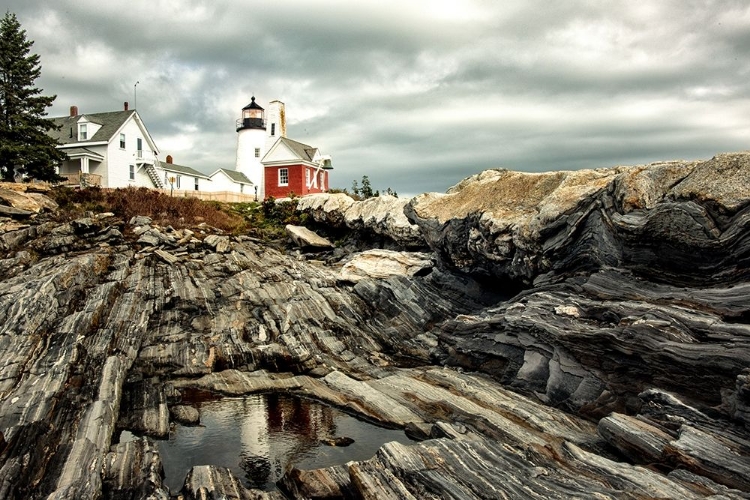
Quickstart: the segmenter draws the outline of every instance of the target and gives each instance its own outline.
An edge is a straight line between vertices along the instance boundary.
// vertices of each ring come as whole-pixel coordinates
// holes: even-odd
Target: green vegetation
[[[361,178],[361,183],[358,184],[357,180],[354,180],[352,184],[352,190],[351,194],[347,189],[337,190],[329,190],[329,192],[341,192],[347,194],[356,200],[360,201],[366,199],[380,196],[380,191],[378,190],[373,191],[369,177],[365,175]],[[382,194],[398,197],[397,193],[389,187]]]
[[[16,175],[24,175],[28,178],[51,181],[60,180],[55,169],[65,158],[65,154],[56,148],[57,142],[46,133],[54,127],[52,122],[46,118],[46,108],[51,106],[56,96],[41,96],[42,90],[35,87],[34,83],[41,73],[38,54],[28,54],[34,42],[26,39],[26,35],[14,13],[6,12],[5,17],[0,20],[0,174],[5,182],[14,182]]]
[[[249,235],[266,240],[278,239],[286,237],[285,225],[289,224],[296,225],[305,225],[308,218],[306,214],[296,213],[297,201],[293,195],[289,201],[277,202],[272,196],[261,202],[237,203],[226,206],[232,213],[243,217],[247,223]]]

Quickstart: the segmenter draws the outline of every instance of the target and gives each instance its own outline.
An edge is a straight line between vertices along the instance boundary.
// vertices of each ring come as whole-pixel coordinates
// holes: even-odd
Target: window
[[[243,193],[244,191],[244,184],[240,184],[240,193]]]
[[[255,148],[254,153],[256,158],[259,158],[260,156],[260,148]]]
[[[126,141],[125,134],[123,133],[121,133],[119,137],[120,149],[125,149],[126,145]]]
[[[85,124],[79,124],[79,140],[87,140],[87,124],[83,123]]]
[[[199,178],[195,177],[194,180],[194,190],[198,191],[199,189]]]
[[[279,183],[278,181],[279,186],[287,186],[289,181],[288,170],[287,168],[281,168],[282,169],[279,169],[278,179]]]
[[[274,136],[275,134],[275,125],[277,124],[273,123],[271,125],[271,134],[269,135]]]
[[[180,186],[181,176],[177,175],[176,178],[176,186],[179,190]]]
[[[135,166],[133,165],[129,165],[129,179],[131,180],[135,180]]]
[[[142,142],[142,138],[137,138],[137,158],[142,158],[142,148],[143,150]]]

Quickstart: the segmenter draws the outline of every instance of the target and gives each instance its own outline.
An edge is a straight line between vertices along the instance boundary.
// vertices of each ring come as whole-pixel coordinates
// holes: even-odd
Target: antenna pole
[[[139,83],[139,81],[136,81],[134,85],[134,109],[137,109],[137,86]]]

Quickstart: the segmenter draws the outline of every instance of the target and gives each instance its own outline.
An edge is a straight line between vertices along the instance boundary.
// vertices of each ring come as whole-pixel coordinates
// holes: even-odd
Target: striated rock
[[[434,265],[432,258],[429,254],[416,252],[397,252],[389,250],[373,249],[356,255],[342,267],[340,278],[345,281],[356,282],[364,278],[376,278],[380,279],[392,276],[414,276],[429,273]]]
[[[199,243],[192,232],[158,227],[143,219],[129,229],[137,237],[154,236],[154,247],[122,238],[121,221],[91,215],[73,223],[29,221],[0,232],[0,430],[5,445],[0,453],[0,498],[164,498],[155,446],[145,438],[112,446],[120,429],[164,437],[169,432],[169,406],[196,389],[233,396],[270,392],[316,399],[383,426],[405,428],[418,444],[385,443],[374,457],[316,471],[290,470],[281,483],[291,498],[747,498],[750,494],[748,414],[750,206],[745,198],[748,160],[744,154],[722,155],[707,162],[677,162],[574,173],[535,174],[489,171],[464,181],[447,194],[418,197],[405,208],[434,249],[435,266],[354,282],[341,280],[336,265],[303,260],[248,238],[211,234]],[[253,498],[281,495],[248,490],[226,472],[210,465],[193,469],[182,496]],[[390,221],[376,213],[393,199],[348,207],[356,232],[373,235],[372,246],[384,246]]]
[[[314,232],[302,226],[286,225],[285,228],[287,233],[296,246],[300,247],[329,248],[333,248],[333,244],[325,238],[318,235]]]
[[[409,200],[386,195],[371,198],[361,201],[355,201],[347,195],[342,193],[334,194],[320,194],[310,195],[300,198],[297,205],[297,211],[311,214],[316,222],[323,223],[336,228],[346,227],[356,231],[362,231],[377,235],[384,236],[404,247],[424,247],[424,240],[418,227],[409,221],[404,213],[404,207],[408,204]]]
[[[0,188],[0,201],[3,205],[27,212],[34,213],[41,213],[45,208],[49,209],[53,209],[57,208],[57,204],[52,200],[40,193],[27,193],[8,189]]]
[[[276,492],[267,493],[259,490],[245,488],[237,478],[232,474],[230,470],[222,467],[206,466],[196,466],[191,469],[186,478],[181,492],[186,500],[283,500],[282,496]]]
[[[742,268],[731,262],[730,249],[738,256],[743,256],[748,244],[746,228],[750,216],[743,210],[748,200],[726,185],[721,176],[710,174],[721,167],[733,175],[731,185],[741,188],[750,176],[750,153],[717,156],[706,162],[687,162],[584,171],[535,174],[504,171],[489,171],[465,180],[444,195],[425,194],[415,198],[405,208],[406,215],[421,228],[427,242],[444,263],[468,272],[531,283],[538,276],[551,271],[571,272],[613,266],[654,273],[663,279],[702,280],[709,274],[716,278],[742,276]],[[702,264],[695,266],[695,255],[700,255]]]
[[[311,214],[316,222],[323,223],[332,227],[344,227],[346,224],[345,215],[347,211],[355,202],[351,197],[344,193],[338,193],[326,194],[321,193],[304,196],[299,199],[297,203],[297,210],[303,212]]]
[[[230,249],[230,242],[228,237],[224,236],[214,235],[213,234],[205,237],[203,243],[213,249],[218,253],[227,253]]]
[[[0,215],[8,216],[14,218],[23,219],[33,216],[34,212],[22,209],[1,205],[0,206]]]
[[[171,497],[168,490],[162,481],[162,465],[158,450],[152,441],[146,438],[138,438],[132,441],[113,445],[110,452],[105,457],[102,474],[103,480],[103,499],[114,499],[134,498],[154,500],[167,500]]]
[[[307,471],[294,468],[281,479],[281,488],[294,499],[312,499],[316,500],[331,499],[354,498],[356,493],[352,487],[348,468],[342,465],[327,468]]]

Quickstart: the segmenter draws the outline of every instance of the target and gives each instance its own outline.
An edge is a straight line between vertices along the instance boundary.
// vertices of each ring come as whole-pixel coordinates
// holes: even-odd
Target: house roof
[[[103,161],[104,157],[100,154],[92,151],[86,148],[80,147],[75,147],[71,148],[64,149],[65,154],[69,157],[78,156],[87,156],[95,159],[99,161]]]
[[[252,181],[243,173],[235,170],[222,169],[220,168],[210,176],[213,177],[217,172],[222,172],[234,182],[244,184],[253,185]]]
[[[117,132],[131,115],[135,114],[135,110],[129,110],[127,111],[119,111],[100,113],[95,113],[61,117],[49,118],[54,124],[61,127],[59,130],[51,130],[47,133],[62,144],[109,141]],[[78,139],[77,128],[75,128],[80,119],[85,117],[89,121],[101,125],[101,128],[90,138],[82,141]]]
[[[279,141],[284,144],[297,156],[302,160],[310,162],[313,161],[317,148],[295,141],[286,137],[280,137]]]
[[[207,179],[209,179],[209,176],[189,167],[175,164],[173,163],[160,162],[161,168],[168,172],[173,172],[178,174],[196,177]]]

